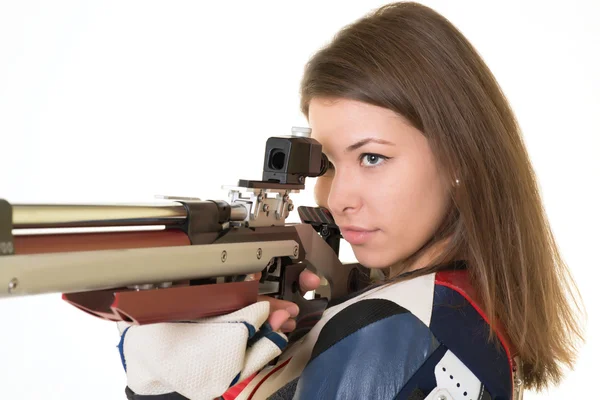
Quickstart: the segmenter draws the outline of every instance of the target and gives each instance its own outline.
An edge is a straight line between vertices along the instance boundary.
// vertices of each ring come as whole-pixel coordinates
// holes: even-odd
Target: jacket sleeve
[[[260,301],[228,314],[203,318],[191,321],[124,326],[120,323],[121,339],[118,347],[127,378],[126,394],[129,399],[177,399],[181,398],[198,399],[213,399],[223,395],[226,391],[237,383],[252,376],[280,354],[287,343],[287,337],[278,331],[273,331],[268,321],[271,306],[265,301]]]

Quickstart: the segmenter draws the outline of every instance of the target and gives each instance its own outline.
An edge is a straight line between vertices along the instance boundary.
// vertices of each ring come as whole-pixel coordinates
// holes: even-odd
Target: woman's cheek
[[[314,190],[314,197],[316,204],[320,207],[328,208],[327,206],[327,202],[331,187],[332,183],[332,176],[321,176],[316,179]]]

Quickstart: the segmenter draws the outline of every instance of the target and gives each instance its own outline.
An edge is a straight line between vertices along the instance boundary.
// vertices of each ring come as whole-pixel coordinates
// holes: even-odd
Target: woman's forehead
[[[354,100],[344,99],[314,99],[310,101],[309,114],[309,123],[312,130],[311,137],[320,142],[326,153],[337,152],[344,150],[357,143],[369,139],[376,139],[372,142],[386,142],[396,145],[406,144],[407,141],[413,141],[417,135],[422,136],[420,132],[411,126],[406,119],[391,110]]]

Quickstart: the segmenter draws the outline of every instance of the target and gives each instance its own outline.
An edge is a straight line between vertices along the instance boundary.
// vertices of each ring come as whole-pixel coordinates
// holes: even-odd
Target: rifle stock
[[[368,271],[358,264],[342,264],[338,258],[340,234],[328,210],[322,208],[298,207],[302,223],[290,224],[285,221],[294,207],[289,195],[304,189],[304,178],[323,175],[328,167],[328,161],[316,140],[304,137],[287,136],[268,138],[262,181],[240,180],[237,186],[222,186],[229,191],[230,201],[171,198],[148,204],[12,204],[0,199],[0,299],[48,293],[61,293],[65,301],[94,316],[113,321],[126,321],[136,324],[189,320],[231,312],[255,302],[259,293],[296,302],[300,308],[299,319],[323,310],[328,300],[345,295],[368,284]],[[312,300],[304,299],[299,290],[299,275],[306,267],[321,276],[323,283]],[[65,233],[66,228],[97,229],[93,232]],[[249,280],[248,275],[262,273],[260,281]]]

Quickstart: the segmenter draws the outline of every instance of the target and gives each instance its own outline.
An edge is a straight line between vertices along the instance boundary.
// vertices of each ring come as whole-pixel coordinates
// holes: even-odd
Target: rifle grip
[[[288,335],[288,341],[293,342],[308,332],[316,322],[320,319],[323,312],[327,307],[329,301],[326,297],[316,298],[311,300],[305,299],[300,288],[300,275],[303,270],[310,269],[306,264],[298,263],[286,266],[283,270],[282,288],[281,299],[294,302],[299,308],[299,313],[296,319],[296,329]]]

